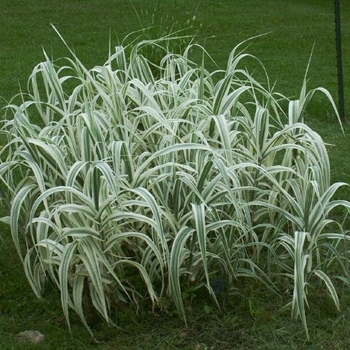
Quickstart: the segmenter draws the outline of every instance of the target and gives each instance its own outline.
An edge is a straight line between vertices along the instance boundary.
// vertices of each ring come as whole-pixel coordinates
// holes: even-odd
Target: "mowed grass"
[[[251,348],[276,349],[345,349],[350,347],[347,330],[350,313],[347,300],[348,290],[342,292],[343,307],[341,315],[336,313],[332,304],[323,298],[313,300],[308,315],[311,342],[307,343],[300,323],[290,320],[290,311],[279,312],[279,307],[283,305],[283,298],[272,303],[264,291],[247,284],[247,295],[224,301],[225,309],[221,313],[208,301],[196,296],[189,321],[189,329],[185,329],[183,323],[175,316],[156,315],[145,311],[136,318],[125,310],[125,317],[119,320],[122,331],[96,324],[96,338],[102,340],[102,344],[94,344],[83,326],[73,317],[73,336],[70,335],[61,311],[59,296],[56,292],[48,290],[44,301],[36,299],[27,282],[9,236],[8,227],[2,225],[0,251],[0,349],[35,349],[37,345],[18,344],[14,336],[18,332],[28,329],[40,330],[46,337],[41,349],[84,349],[88,348],[105,349],[174,349],[178,348],[199,349],[247,349]],[[299,91],[311,53],[313,50],[309,74],[309,88],[325,86],[337,100],[337,80],[333,2],[324,0],[295,1],[273,0],[258,2],[253,0],[225,1],[213,1],[202,0],[196,14],[198,21],[202,23],[199,42],[205,46],[217,64],[223,66],[229,53],[236,44],[252,36],[269,33],[252,41],[247,52],[259,57],[267,69],[272,82],[276,81],[276,90],[288,96],[296,96]],[[62,1],[53,3],[45,1],[2,1],[0,7],[0,17],[2,28],[0,32],[0,84],[1,108],[20,90],[19,85],[25,90],[26,82],[34,66],[43,59],[42,48],[54,59],[69,55],[67,50],[49,24],[53,23],[88,68],[101,64],[106,60],[110,39],[113,46],[128,33],[141,28],[129,1]],[[321,95],[314,100],[307,112],[307,122],[314,128],[333,146],[329,147],[333,180],[350,182],[350,165],[348,153],[350,144],[348,123],[344,137],[325,99]],[[349,74],[350,56],[350,5],[342,1],[345,101],[350,101],[350,78]],[[155,7],[156,1],[136,1],[132,2],[138,10]],[[169,14],[173,9],[173,1],[163,1],[164,14]],[[350,191],[343,191],[337,195],[348,200]]]

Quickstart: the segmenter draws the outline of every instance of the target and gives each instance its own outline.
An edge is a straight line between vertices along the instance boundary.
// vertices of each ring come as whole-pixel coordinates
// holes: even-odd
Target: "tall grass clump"
[[[123,305],[133,305],[136,312],[145,302],[160,308],[164,299],[172,301],[186,323],[183,293],[189,289],[206,291],[218,304],[216,280],[222,280],[227,294],[237,293],[243,280],[250,279],[269,287],[272,297],[285,291],[285,279],[289,280],[293,290],[289,303],[293,317],[300,317],[307,335],[306,309],[309,294],[320,284],[325,285],[336,307],[340,308],[336,280],[349,284],[346,257],[349,236],[342,223],[332,218],[332,213],[337,207],[349,211],[350,203],[344,200],[333,200],[333,195],[344,183],[331,184],[327,148],[320,136],[303,122],[303,111],[315,92],[319,90],[334,104],[328,92],[321,88],[307,92],[305,80],[298,99],[290,100],[273,91],[268,79],[259,83],[243,66],[242,61],[251,56],[235,48],[228,58],[226,68],[209,71],[205,68],[206,52],[201,46],[188,46],[182,54],[165,53],[154,74],[154,65],[141,52],[146,42],[139,42],[127,56],[125,47],[119,45],[103,65],[87,70],[75,55],[56,63],[47,58],[35,67],[28,81],[28,91],[21,94],[21,102],[9,105],[0,132],[8,139],[1,150],[0,175],[4,192],[10,203],[10,214],[2,219],[10,225],[12,238],[35,296],[41,297],[47,283],[53,283],[60,292],[63,312],[69,325],[71,309],[75,311],[89,330],[88,310],[92,309],[108,323],[115,324]],[[203,64],[197,65],[189,58],[194,49],[203,53]],[[287,101],[289,107],[285,112],[280,106]]]

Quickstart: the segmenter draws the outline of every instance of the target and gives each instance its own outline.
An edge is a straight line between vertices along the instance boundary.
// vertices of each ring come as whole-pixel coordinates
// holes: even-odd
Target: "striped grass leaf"
[[[168,274],[169,292],[180,315],[183,319],[186,325],[187,324],[187,320],[183,302],[181,288],[180,279],[182,274],[187,273],[185,269],[181,267],[186,257],[188,256],[189,252],[186,252],[185,246],[187,241],[194,233],[194,229],[187,227],[182,227],[179,231],[175,237],[170,254],[169,269]]]
[[[77,262],[76,258],[74,254],[79,244],[79,241],[75,241],[65,245],[63,251],[62,255],[62,259],[59,266],[58,272],[59,282],[61,290],[61,303],[62,309],[68,325],[69,329],[71,329],[70,324],[68,305],[72,305],[69,294],[69,274],[70,266]],[[79,314],[83,316],[83,312],[80,304],[79,306],[78,304]],[[81,319],[86,324],[85,318]],[[84,281],[77,281],[81,283]]]
[[[307,282],[305,278],[307,270],[311,268],[307,266],[309,265],[310,257],[304,248],[305,242],[309,233],[296,231],[294,239],[294,265],[295,263],[294,272],[294,288],[292,308],[292,316],[295,318],[300,316],[307,338],[309,338],[305,309],[305,304],[307,304],[307,294],[306,290],[307,288]]]
[[[210,285],[209,272],[208,266],[207,251],[207,239],[206,218],[205,207],[203,203],[199,205],[192,204],[192,210],[195,224],[196,232],[196,238],[198,239],[199,247],[202,263],[203,268],[206,281],[206,284],[210,294],[213,296],[214,300],[216,300],[215,294]],[[194,239],[194,237],[191,238]]]
[[[314,270],[313,273],[323,281],[327,287],[331,297],[334,302],[336,307],[339,312],[340,310],[340,305],[338,295],[334,285],[329,277],[326,273],[321,270]]]
[[[21,211],[23,211],[23,206],[30,195],[37,194],[37,189],[35,184],[29,184],[24,186],[18,191],[13,199],[10,215],[10,224],[12,236],[14,243],[20,258],[23,263],[23,255],[21,247],[19,234],[21,231],[18,226],[21,221],[20,219]],[[26,233],[26,227],[24,232]]]

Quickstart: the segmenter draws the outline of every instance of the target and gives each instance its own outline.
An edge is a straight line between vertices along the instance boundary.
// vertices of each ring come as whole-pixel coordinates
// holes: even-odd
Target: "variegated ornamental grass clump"
[[[290,279],[295,291],[290,301],[294,317],[300,317],[307,333],[305,310],[308,298],[308,286],[316,277],[325,284],[337,308],[339,304],[334,278],[348,283],[348,272],[343,249],[349,237],[341,224],[332,219],[331,212],[336,207],[350,208],[350,203],[331,199],[341,184],[331,184],[329,162],[326,147],[320,136],[303,123],[303,110],[316,90],[306,93],[305,82],[298,100],[289,101],[289,109],[285,114],[278,102],[285,97],[273,92],[267,80],[260,84],[241,65],[247,54],[232,50],[226,69],[210,71],[188,59],[191,50],[205,50],[199,47],[188,47],[183,55],[165,54],[156,76],[147,59],[139,53],[142,47],[153,43],[145,41],[135,45],[128,58],[123,47],[117,47],[104,65],[87,70],[75,55],[58,66],[48,58],[36,66],[29,80],[28,93],[22,95],[23,103],[9,105],[1,131],[8,139],[1,152],[0,172],[2,183],[11,202],[11,213],[2,220],[10,224],[12,237],[33,290],[39,298],[48,279],[60,290],[63,311],[68,323],[71,308],[75,311],[87,327],[86,309],[88,302],[109,323],[113,324],[121,302],[137,304],[145,298],[156,307],[164,297],[173,301],[180,315],[187,321],[182,296],[185,288],[205,289],[216,301],[215,278],[225,279],[227,294],[239,288],[239,280],[249,278],[260,281],[270,288],[272,295],[283,291],[281,277]],[[326,90],[318,89],[326,95],[334,106],[332,99]],[[338,275],[331,274],[336,263]]]

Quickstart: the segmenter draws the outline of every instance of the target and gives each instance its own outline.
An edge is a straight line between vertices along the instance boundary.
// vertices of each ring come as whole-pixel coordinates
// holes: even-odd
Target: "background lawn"
[[[331,304],[316,298],[308,316],[310,334],[312,342],[305,344],[301,323],[290,321],[290,312],[277,313],[283,301],[274,302],[263,300],[266,296],[263,291],[239,300],[233,305],[227,305],[227,313],[220,313],[201,302],[193,306],[189,329],[185,331],[182,322],[176,318],[143,314],[136,318],[125,312],[125,319],[119,320],[123,330],[110,329],[103,325],[96,325],[96,338],[103,340],[102,344],[94,344],[85,329],[72,314],[73,337],[70,336],[61,310],[59,296],[56,292],[48,291],[46,300],[36,300],[27,282],[9,236],[8,227],[1,224],[0,261],[0,349],[35,349],[39,346],[17,344],[14,334],[27,329],[36,329],[45,334],[46,338],[40,349],[84,349],[88,348],[105,349],[175,349],[179,348],[198,349],[284,349],[349,349],[348,325],[350,317],[348,290],[343,293],[343,313],[337,314]],[[269,33],[252,41],[247,52],[257,56],[265,66],[272,82],[276,82],[276,90],[287,96],[297,97],[312,50],[312,58],[308,76],[310,89],[320,86],[327,87],[337,102],[337,78],[333,0],[234,0],[218,1],[202,0],[197,8],[197,1],[180,1],[181,12],[194,11],[197,22],[202,24],[198,40],[209,52],[219,67],[223,67],[232,48],[245,39],[264,33]],[[43,59],[42,47],[53,60],[70,54],[50,25],[54,24],[85,65],[89,67],[103,64],[108,57],[109,41],[114,46],[132,31],[140,29],[140,25],[129,0],[64,0],[58,1],[36,0],[2,0],[0,4],[0,107],[4,107],[21,88],[25,90],[27,80],[34,66]],[[348,154],[350,147],[349,125],[350,113],[346,114],[345,137],[342,133],[330,106],[322,95],[316,95],[307,112],[307,123],[319,132],[327,142],[333,145],[329,147],[333,180],[350,183],[350,163]],[[342,22],[344,75],[346,111],[350,111],[350,2],[342,0]],[[133,0],[134,7],[141,13],[154,7],[158,1],[146,1]],[[174,10],[173,0],[163,0],[161,5],[165,16],[170,16]],[[350,190],[343,190],[338,196],[349,200]]]

